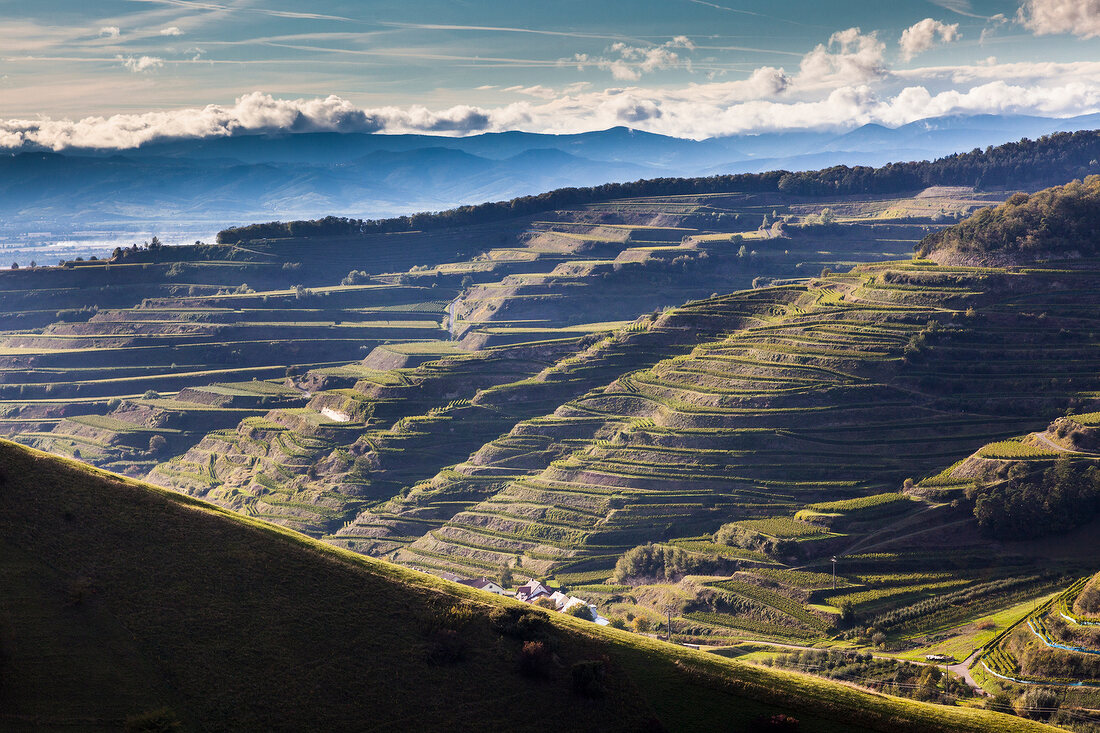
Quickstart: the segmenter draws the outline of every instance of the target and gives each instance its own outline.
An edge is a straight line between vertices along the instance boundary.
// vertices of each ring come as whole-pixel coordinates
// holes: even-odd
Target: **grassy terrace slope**
[[[459,261],[443,246],[435,260],[394,273],[383,253],[363,252],[360,266],[345,278],[360,284],[315,289],[315,295],[271,292],[214,296],[214,302],[265,302],[274,319],[282,306],[297,315],[310,307],[323,327],[314,333],[320,350],[343,328],[377,318],[401,327],[388,335],[395,341],[419,335],[412,327],[442,317],[449,340],[434,340],[426,327],[415,342],[380,344],[360,363],[314,365],[277,342],[260,352],[299,368],[298,375],[264,389],[287,388],[284,395],[215,405],[240,411],[201,411],[196,401],[214,406],[210,392],[240,391],[241,383],[188,386],[168,403],[129,399],[93,427],[80,417],[22,429],[20,441],[137,475],[146,473],[150,480],[316,535],[333,533],[365,506],[385,501],[459,463],[521,421],[551,412],[563,402],[690,348],[701,337],[722,335],[742,322],[712,313],[703,334],[698,323],[670,328],[637,317],[673,303],[749,287],[755,278],[785,277],[905,253],[942,211],[967,212],[992,195],[935,190],[913,197],[859,197],[858,201],[804,200],[793,196],[732,193],[623,199],[554,212],[537,221],[515,220],[482,231],[485,250]],[[165,329],[173,301],[189,319],[215,320],[201,311],[206,300],[178,295],[156,301],[155,317]],[[250,241],[247,252],[296,257],[293,241]],[[145,308],[96,315],[85,327],[102,330],[101,321],[133,321]],[[826,203],[836,212],[834,224],[806,228]],[[12,406],[9,424],[40,412],[40,405]],[[141,450],[159,427],[168,444],[159,451]],[[402,526],[385,532],[408,541],[424,532]],[[470,503],[493,490],[483,482],[460,499]],[[433,506],[434,519],[449,519],[459,504]],[[361,305],[333,313],[332,307],[349,298],[366,298]],[[204,436],[188,428],[205,419],[209,427]],[[757,229],[766,216],[776,222],[771,228]],[[305,239],[296,245],[305,251],[314,245]],[[617,334],[604,344],[599,333]],[[364,338],[360,350],[378,343]],[[233,312],[217,319],[246,318]]]
[[[398,561],[472,574],[519,563],[525,573],[610,570],[616,556],[636,544],[713,532],[723,522],[787,513],[804,504],[897,489],[906,477],[932,473],[990,441],[1038,428],[1073,400],[1090,399],[1097,388],[1096,310],[1079,305],[1079,294],[1094,292],[1099,278],[1092,262],[1059,263],[1024,269],[957,269],[919,260],[866,266],[803,285],[752,291],[775,302],[748,326],[717,340],[704,339],[693,351],[627,375],[512,429],[512,446],[497,445],[493,461],[502,462],[540,445],[558,444],[565,450],[543,452],[496,493],[400,550]],[[692,305],[691,309],[720,311],[741,296],[736,294]]]
[[[553,710],[574,728],[608,730],[706,730],[742,728],[758,717],[781,712],[798,717],[803,731],[1039,731],[1042,726],[988,712],[932,706],[869,693],[791,673],[764,670],[554,615],[539,631],[556,652],[540,679],[520,675],[516,662],[521,640],[499,633],[488,617],[509,602],[388,564],[358,556],[196,501],[4,442],[0,444],[0,579],[0,725],[6,730],[117,730],[126,718],[156,710],[178,719],[186,730],[506,729],[532,710]],[[594,699],[570,692],[570,665],[583,660],[603,660],[606,695]]]

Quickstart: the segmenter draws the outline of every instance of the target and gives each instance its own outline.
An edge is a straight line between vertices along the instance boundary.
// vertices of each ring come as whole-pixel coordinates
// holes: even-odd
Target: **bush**
[[[369,280],[369,274],[365,271],[352,269],[341,281],[341,285],[347,286],[359,284]]]
[[[604,681],[606,677],[606,664],[601,660],[590,660],[578,662],[572,665],[570,670],[572,690],[576,693],[591,698],[598,698],[603,696],[606,692]]]
[[[571,616],[588,621],[595,621],[595,616],[591,608],[587,605],[582,603],[578,603],[567,609],[566,613]]]
[[[1053,691],[1045,688],[1031,688],[1018,698],[1013,706],[1019,716],[1039,720],[1047,720],[1058,709],[1059,705],[1058,695]]]
[[[690,554],[679,548],[649,543],[635,548],[627,552],[616,563],[613,579],[615,583],[622,583],[630,579],[644,579],[673,580],[686,574],[703,572],[714,569],[720,562],[716,559],[706,559]]]
[[[781,539],[748,529],[734,522],[721,526],[714,536],[715,543],[732,547],[736,547],[766,554],[775,557],[783,557],[800,554],[801,548],[797,541],[789,539]]]
[[[153,455],[156,455],[162,452],[167,446],[167,440],[162,436],[158,434],[155,434],[150,437],[148,445],[148,452]]]
[[[537,641],[526,641],[520,651],[519,658],[519,668],[522,674],[529,677],[544,678],[549,675],[552,659],[552,654],[549,647],[545,642]]]
[[[464,658],[467,647],[466,643],[457,630],[444,628],[437,630],[433,633],[428,646],[428,660],[436,664],[447,664],[460,661]]]
[[[501,634],[525,641],[546,641],[549,637],[549,624],[547,618],[543,612],[531,609],[509,608],[500,607],[493,610],[490,614],[489,618],[491,626]]]

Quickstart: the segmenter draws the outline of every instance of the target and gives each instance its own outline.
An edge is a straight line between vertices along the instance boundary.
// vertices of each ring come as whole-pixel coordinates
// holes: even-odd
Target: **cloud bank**
[[[731,134],[798,129],[843,129],[869,123],[896,126],[929,117],[956,114],[1035,114],[1055,117],[1100,110],[1100,84],[1074,80],[1061,84],[1010,83],[1001,79],[975,84],[968,89],[933,92],[923,85],[909,85],[890,95],[879,95],[867,84],[841,86],[816,99],[778,101],[764,97],[784,96],[791,81],[778,69],[759,69],[749,80],[695,85],[676,90],[625,88],[574,94],[546,100],[523,101],[494,109],[463,105],[435,111],[422,106],[361,108],[339,97],[287,100],[256,92],[239,97],[232,106],[210,105],[205,107],[73,120],[0,120],[0,148],[41,147],[57,150],[72,148],[125,149],[160,140],[281,132],[429,133],[457,135],[520,129],[532,131],[567,133],[623,126],[682,137],[701,138]],[[1100,79],[1100,63],[1088,64],[1087,74]],[[990,72],[990,66],[973,69],[975,79]]]
[[[72,119],[0,119],[0,149],[128,149],[159,140],[219,137],[277,132],[418,133],[462,135],[513,130],[554,133],[570,133],[624,126],[672,136],[700,139],[715,136],[800,129],[844,130],[868,123],[895,126],[934,116],[978,114],[1028,114],[1063,117],[1100,111],[1100,62],[999,64],[992,58],[970,65],[891,69],[886,64],[887,46],[877,35],[854,27],[839,31],[801,57],[796,70],[759,66],[744,79],[659,87],[632,84],[645,74],[675,66],[691,70],[691,53],[697,49],[690,39],[681,36],[656,46],[615,42],[596,57],[576,56],[560,64],[608,70],[625,85],[602,89],[582,81],[555,88],[546,85],[510,86],[499,90],[517,101],[495,106],[461,104],[438,110],[419,105],[362,107],[341,96],[283,99],[257,91],[238,97],[233,104]],[[1100,0],[1029,0],[1020,13],[1035,33],[1072,21],[1078,34],[1100,33]],[[906,58],[959,38],[958,26],[927,18],[904,30],[898,45]],[[154,72],[169,63],[157,56],[117,56],[118,63],[135,74]],[[1089,31],[1090,16],[1097,26]]]

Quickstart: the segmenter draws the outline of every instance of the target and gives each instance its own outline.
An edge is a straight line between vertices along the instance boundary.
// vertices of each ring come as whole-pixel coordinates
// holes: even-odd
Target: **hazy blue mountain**
[[[310,218],[331,214],[373,218],[538,193],[549,189],[645,178],[762,171],[771,169],[808,170],[840,164],[877,166],[892,161],[927,159],[1049,133],[1100,127],[1100,114],[1064,119],[1022,116],[977,115],[930,118],[894,128],[871,123],[843,133],[805,130],[730,136],[700,140],[681,139],[620,127],[565,136],[512,131],[457,138],[444,136],[322,133],[272,134],[160,141],[125,150],[70,149],[60,153],[22,149],[0,153],[0,240],[26,243],[45,228],[55,236],[128,236],[131,231],[185,231],[211,234],[224,226],[260,220]]]

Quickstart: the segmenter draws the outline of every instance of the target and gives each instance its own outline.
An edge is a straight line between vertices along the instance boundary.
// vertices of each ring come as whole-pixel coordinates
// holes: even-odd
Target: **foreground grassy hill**
[[[198,501],[5,442],[0,443],[0,579],[0,726],[7,730],[115,730],[175,721],[188,730],[301,730],[518,729],[532,711],[545,711],[574,728],[604,730],[680,730],[753,729],[780,713],[798,718],[804,731],[1039,731],[1044,726],[984,711],[933,706],[866,692],[796,674],[756,668],[554,614],[547,618],[514,603],[382,562],[355,555]]]

